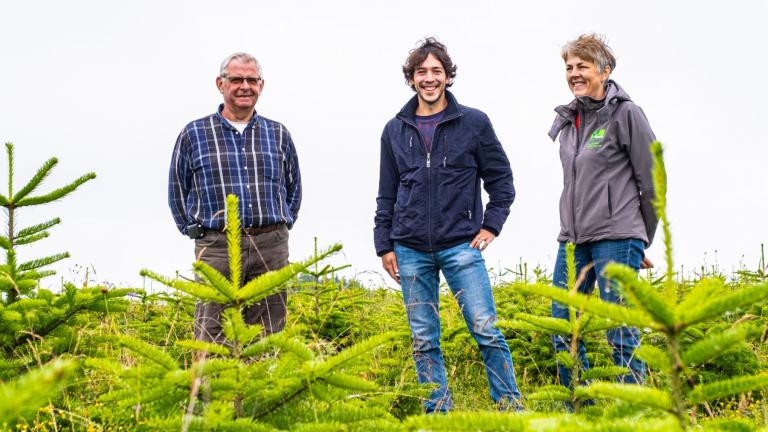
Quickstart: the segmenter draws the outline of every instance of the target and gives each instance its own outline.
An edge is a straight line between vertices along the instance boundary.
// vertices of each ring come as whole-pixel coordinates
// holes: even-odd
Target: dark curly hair
[[[407,59],[402,68],[406,83],[415,91],[415,87],[410,82],[414,77],[415,71],[427,58],[432,53],[441,63],[445,71],[448,78],[446,82],[446,87],[450,87],[453,83],[453,80],[456,75],[457,66],[452,61],[448,54],[446,46],[433,37],[426,37],[418,47],[410,51]]]

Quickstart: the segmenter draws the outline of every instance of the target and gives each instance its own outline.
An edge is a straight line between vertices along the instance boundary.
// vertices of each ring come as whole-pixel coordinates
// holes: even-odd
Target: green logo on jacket
[[[591,135],[586,145],[586,149],[599,149],[602,145],[602,141],[605,135],[605,128],[600,128],[602,129],[595,130]]]

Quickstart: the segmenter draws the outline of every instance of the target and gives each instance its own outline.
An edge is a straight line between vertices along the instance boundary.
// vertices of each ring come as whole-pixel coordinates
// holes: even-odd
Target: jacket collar
[[[396,116],[396,117],[413,125],[415,121],[415,112],[418,105],[418,96],[414,95],[403,107]],[[445,111],[445,115],[442,121],[450,120],[458,117],[463,114],[457,101],[451,92],[446,90],[445,93],[447,104]]]
[[[574,98],[569,104],[556,107],[554,111],[558,113],[548,134],[550,138],[554,141],[560,131],[569,123],[574,123],[579,111],[579,107],[580,103],[579,98]],[[618,103],[631,100],[628,94],[613,80],[608,80],[606,84],[606,96],[602,107],[597,110],[598,116],[609,116],[615,109]]]

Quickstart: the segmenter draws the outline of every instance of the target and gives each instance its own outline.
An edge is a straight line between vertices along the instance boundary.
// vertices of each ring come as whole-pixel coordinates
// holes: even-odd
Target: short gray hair
[[[602,35],[594,34],[583,34],[576,39],[568,42],[562,47],[561,56],[565,62],[569,54],[579,57],[584,60],[594,63],[601,74],[607,67],[612,73],[616,67],[616,60],[611,49],[606,42],[606,38]]]
[[[243,52],[238,52],[230,55],[225,58],[221,64],[220,69],[220,77],[226,77],[228,65],[233,61],[236,60],[247,63],[253,63],[256,65],[260,77],[263,78],[263,74],[261,65],[258,61],[253,55]]]

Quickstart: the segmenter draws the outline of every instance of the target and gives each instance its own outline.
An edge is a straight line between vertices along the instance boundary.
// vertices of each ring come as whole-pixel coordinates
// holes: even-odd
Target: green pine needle
[[[660,409],[666,411],[671,411],[673,407],[672,400],[668,393],[654,388],[631,384],[622,384],[598,382],[592,384],[585,389],[585,392],[595,398],[616,399],[638,405]]]
[[[746,393],[754,390],[763,389],[768,387],[768,374],[765,373],[758,375],[743,376],[701,385],[695,386],[688,396],[692,403],[696,404],[742,393]]]
[[[54,157],[45,162],[41,168],[39,168],[37,172],[28,183],[13,195],[12,202],[17,203],[37,188],[42,181],[47,177],[58,162],[57,158]]]

